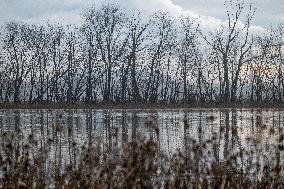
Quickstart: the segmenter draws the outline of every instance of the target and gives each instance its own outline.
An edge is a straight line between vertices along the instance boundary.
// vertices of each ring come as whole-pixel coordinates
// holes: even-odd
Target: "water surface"
[[[78,109],[62,110],[34,110],[29,109],[25,110],[0,110],[0,124],[1,144],[0,150],[2,151],[7,143],[11,142],[16,146],[20,146],[28,142],[28,140],[34,140],[36,144],[32,150],[35,152],[44,149],[48,151],[50,166],[63,166],[69,164],[76,164],[82,145],[87,144],[99,138],[103,141],[103,151],[106,155],[113,149],[120,146],[124,142],[129,142],[134,140],[138,137],[143,137],[147,139],[152,139],[158,142],[159,150],[166,154],[171,155],[178,150],[184,152],[192,151],[190,141],[198,143],[203,143],[217,136],[218,143],[217,147],[219,160],[222,161],[231,154],[242,150],[251,151],[250,157],[260,160],[268,160],[277,156],[281,159],[283,158],[281,146],[283,142],[280,138],[281,134],[284,134],[283,127],[284,111],[269,109],[186,109],[160,110],[89,110]]]

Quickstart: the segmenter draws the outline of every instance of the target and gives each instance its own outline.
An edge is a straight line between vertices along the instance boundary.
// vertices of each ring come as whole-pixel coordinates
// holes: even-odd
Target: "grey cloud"
[[[270,26],[271,24],[274,25],[281,23],[283,23],[284,19],[284,1],[282,0],[257,0],[253,1],[250,2],[253,2],[257,9],[254,18],[253,23],[254,25],[258,25],[266,28]],[[226,17],[226,10],[224,4],[224,0],[173,0],[173,4],[174,3],[185,8],[185,9],[189,9],[197,13],[198,14],[210,16],[224,20]]]
[[[53,18],[57,18],[58,15],[58,21],[60,21],[60,16],[65,14],[69,14],[75,16],[75,14],[79,14],[82,8],[88,4],[88,1],[78,0],[0,0],[0,24],[4,24],[2,23],[13,20],[19,20],[21,21],[32,20],[30,21],[45,20],[42,18],[46,16],[46,19]]]
[[[203,15],[203,17],[210,17],[210,20],[215,19],[219,19],[224,20],[226,15],[225,12],[224,0],[0,0],[0,25],[7,21],[16,20],[32,22],[44,22],[48,20],[56,22],[75,23],[80,23],[80,14],[82,10],[88,7],[92,4],[101,4],[101,2],[110,2],[120,4],[128,9],[140,9],[145,14],[150,14],[154,11],[159,9],[166,10],[177,14],[181,11],[186,11],[194,14]],[[258,9],[254,20],[254,24],[263,27],[267,27],[271,24],[276,24],[284,21],[284,0],[258,0],[257,5]]]

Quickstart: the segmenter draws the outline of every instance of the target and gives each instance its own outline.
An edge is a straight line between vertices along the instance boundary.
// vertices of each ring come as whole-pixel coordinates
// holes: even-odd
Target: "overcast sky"
[[[151,12],[158,10],[164,10],[168,11],[172,14],[177,16],[185,12],[190,15],[195,16],[199,16],[205,25],[214,25],[225,20],[225,11],[224,0],[0,0],[0,25],[9,21],[22,21],[34,23],[40,23],[48,21],[53,22],[57,22],[65,24],[73,23],[76,24],[80,24],[81,20],[80,13],[86,8],[93,4],[101,4],[101,2],[113,2],[129,9],[140,9],[145,14],[151,14]],[[271,24],[275,25],[280,23],[284,23],[284,0],[256,0],[257,11],[253,23],[255,27],[260,29],[269,27]]]

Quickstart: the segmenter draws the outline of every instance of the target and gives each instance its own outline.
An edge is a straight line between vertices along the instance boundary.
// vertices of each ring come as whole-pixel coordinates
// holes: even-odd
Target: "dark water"
[[[124,141],[131,141],[138,137],[151,138],[158,142],[159,149],[165,153],[171,155],[178,150],[185,152],[191,149],[187,144],[190,139],[201,143],[211,139],[214,135],[218,137],[218,156],[221,160],[225,158],[231,153],[244,149],[248,151],[254,151],[253,157],[259,160],[268,160],[281,153],[279,137],[283,133],[284,111],[269,109],[196,109],[184,110],[180,109],[166,110],[99,110],[81,110],[0,110],[0,124],[1,144],[0,150],[4,149],[4,145],[8,142],[13,142],[15,146],[25,144],[29,139],[29,135],[35,138],[37,145],[33,146],[34,153],[41,149],[48,149],[51,165],[62,166],[71,163],[75,163],[82,145],[91,141],[99,137],[103,142],[103,151],[106,153],[120,145]]]

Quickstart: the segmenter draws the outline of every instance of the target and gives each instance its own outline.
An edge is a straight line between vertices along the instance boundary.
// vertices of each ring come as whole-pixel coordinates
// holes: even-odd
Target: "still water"
[[[36,144],[32,147],[34,152],[44,149],[48,149],[48,157],[52,165],[63,166],[69,164],[75,164],[82,145],[86,144],[99,137],[102,142],[104,154],[108,154],[113,149],[120,146],[124,142],[129,142],[139,137],[150,138],[158,142],[159,150],[166,154],[171,155],[178,150],[183,152],[190,151],[189,140],[201,143],[218,136],[218,157],[222,160],[235,151],[239,151],[243,149],[248,151],[253,150],[255,158],[266,160],[272,159],[276,155],[282,158],[281,154],[283,150],[281,136],[284,132],[283,128],[284,118],[284,110],[264,109],[173,109],[167,110],[163,109],[151,110],[92,110],[74,109],[62,110],[58,109],[54,110],[0,110],[0,132],[1,140],[0,151],[3,150],[8,142],[13,142],[14,146],[20,146],[24,144],[29,140],[34,140]]]

